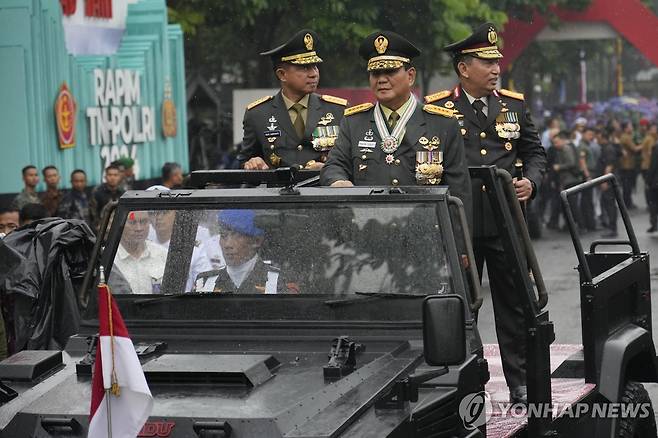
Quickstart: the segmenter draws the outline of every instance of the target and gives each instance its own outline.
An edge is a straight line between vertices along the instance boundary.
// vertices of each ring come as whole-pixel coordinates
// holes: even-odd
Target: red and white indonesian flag
[[[93,375],[89,430],[88,438],[135,438],[152,412],[153,400],[134,347],[120,313],[107,285],[101,283],[98,287],[99,327],[99,340],[96,352],[95,366]]]

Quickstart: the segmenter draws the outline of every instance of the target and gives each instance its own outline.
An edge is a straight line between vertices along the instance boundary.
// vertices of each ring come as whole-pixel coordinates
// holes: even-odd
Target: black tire
[[[625,386],[621,401],[623,405],[637,405],[648,404],[650,413],[647,417],[643,418],[639,416],[635,417],[620,418],[618,422],[618,437],[623,438],[657,438],[657,434],[656,421],[651,400],[646,390],[642,384],[634,382],[628,382]],[[642,409],[638,412],[642,413]]]

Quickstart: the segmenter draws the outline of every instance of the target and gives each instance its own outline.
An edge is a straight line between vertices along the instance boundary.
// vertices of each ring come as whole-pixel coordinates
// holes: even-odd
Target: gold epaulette
[[[247,105],[247,110],[249,110],[257,106],[274,98],[274,96],[266,96],[261,98]]]
[[[348,116],[354,114],[366,111],[374,107],[374,104],[368,102],[345,109],[344,114],[344,116]]]
[[[423,110],[429,113],[434,114],[440,115],[449,118],[453,118],[454,116],[454,111],[446,108],[435,105],[428,104],[423,106]]]
[[[424,101],[429,104],[438,100],[448,97],[452,94],[452,91],[446,90],[444,90],[424,97]]]
[[[521,93],[519,93],[504,89],[500,89],[498,92],[502,95],[508,97],[514,98],[515,99],[524,101],[524,95]]]
[[[347,100],[342,98],[329,95],[321,95],[321,99],[325,101],[343,106],[347,106],[348,101]]]

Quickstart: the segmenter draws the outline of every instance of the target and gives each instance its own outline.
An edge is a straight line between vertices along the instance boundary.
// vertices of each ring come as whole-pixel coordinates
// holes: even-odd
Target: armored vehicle
[[[554,331],[546,310],[547,295],[508,174],[491,167],[472,169],[472,176],[488,192],[513,267],[518,291],[524,297],[527,326],[529,404],[576,403],[592,407],[597,403],[618,402],[624,406],[648,403],[650,415],[619,419],[566,415],[562,412],[506,418],[494,405],[506,397],[496,346],[482,345],[475,317],[482,301],[464,206],[443,187],[368,187],[337,189],[298,186],[129,192],[121,198],[98,243],[98,258],[133,340],[154,399],[154,410],[139,436],[180,437],[304,437],[655,436],[654,412],[642,386],[635,381],[656,381],[655,354],[652,338],[647,256],[631,241],[632,252],[615,254],[592,249],[589,254],[579,254],[582,278],[583,346],[551,346]],[[3,388],[0,422],[1,437],[87,436],[91,375],[98,324],[94,287],[97,277],[79,295],[86,308],[82,332],[71,338],[64,352],[22,352],[0,365]]]

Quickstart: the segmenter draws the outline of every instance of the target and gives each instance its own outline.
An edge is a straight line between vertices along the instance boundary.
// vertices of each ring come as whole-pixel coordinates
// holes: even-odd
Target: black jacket
[[[252,157],[262,157],[271,168],[290,166],[303,167],[309,160],[326,161],[326,152],[319,152],[315,150],[311,142],[316,128],[335,127],[339,126],[346,104],[345,100],[331,96],[320,96],[316,94],[310,94],[308,104],[304,138],[300,139],[294,129],[280,91],[274,96],[263,98],[249,105],[245,113],[243,121],[244,136],[238,158],[241,165]]]
[[[266,284],[270,275],[275,273],[278,278],[276,282],[276,293],[285,293],[294,292],[294,286],[286,282],[281,274],[280,269],[264,262],[259,257],[253,269],[243,281],[240,287],[236,287],[229,275],[226,268],[204,272],[197,276],[196,284],[198,289],[208,290],[207,281],[214,281],[213,292],[218,293],[255,294],[263,294],[266,290]]]
[[[338,180],[350,180],[356,185],[366,186],[417,185],[416,176],[416,152],[426,150],[420,140],[438,137],[440,141],[437,151],[443,151],[443,175],[439,184],[449,186],[451,194],[461,199],[464,204],[468,218],[471,219],[471,184],[466,163],[463,142],[456,119],[443,115],[427,112],[420,103],[407,123],[402,143],[394,154],[394,161],[389,164],[385,161],[387,154],[380,147],[382,140],[378,134],[375,122],[374,107],[347,116],[343,119],[337,143],[330,153],[328,161],[321,170],[321,184],[329,185]],[[363,149],[364,139],[372,137],[373,147]]]
[[[488,112],[485,126],[481,126],[471,104],[460,86],[451,91],[443,91],[425,97],[425,102],[452,109],[458,119],[465,147],[467,164],[471,166],[494,165],[509,172],[514,175],[516,159],[522,160],[524,177],[528,178],[533,184],[533,198],[537,192],[546,168],[546,154],[541,142],[522,95],[504,90],[497,91],[488,97]],[[472,185],[473,195],[474,237],[491,237],[499,234],[494,221],[490,219],[493,214],[487,195],[482,189],[482,182],[473,180]],[[508,131],[501,129],[506,123],[510,125],[518,125],[518,131]]]
[[[0,292],[3,297],[11,296],[13,305],[7,319],[10,338],[15,340],[15,352],[24,349],[64,349],[70,335],[78,333],[80,318],[76,293],[82,281],[85,271],[91,267],[89,261],[95,240],[93,233],[85,222],[78,220],[65,220],[57,218],[46,218],[22,227],[0,240]]]

